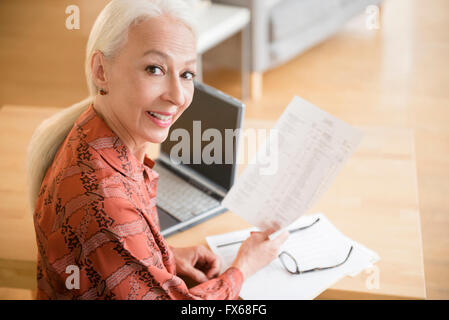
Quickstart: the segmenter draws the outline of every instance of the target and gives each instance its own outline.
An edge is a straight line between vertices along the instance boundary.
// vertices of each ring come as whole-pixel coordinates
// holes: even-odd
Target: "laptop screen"
[[[161,152],[170,158],[171,162],[180,163],[212,182],[228,191],[232,186],[237,168],[236,153],[238,149],[238,138],[235,129],[240,129],[243,116],[243,104],[240,102],[205,84],[195,83],[195,90],[193,100],[191,104],[171,127],[167,139],[161,144]]]

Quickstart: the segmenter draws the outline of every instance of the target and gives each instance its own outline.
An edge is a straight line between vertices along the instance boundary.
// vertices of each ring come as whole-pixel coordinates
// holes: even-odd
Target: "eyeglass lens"
[[[288,272],[292,273],[296,273],[298,270],[297,263],[295,259],[288,253],[284,251],[279,256],[284,267]]]

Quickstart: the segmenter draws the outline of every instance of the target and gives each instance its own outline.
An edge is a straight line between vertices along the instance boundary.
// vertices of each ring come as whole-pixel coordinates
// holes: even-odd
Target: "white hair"
[[[89,91],[89,97],[57,113],[41,123],[34,133],[28,146],[27,159],[27,183],[31,212],[33,213],[42,182],[48,169],[52,163],[57,152],[79,116],[91,105],[98,90],[92,78],[91,67],[92,56],[97,51],[101,51],[106,58],[113,57],[121,47],[126,44],[128,37],[128,31],[131,26],[155,17],[165,14],[181,21],[196,35],[196,24],[190,8],[183,0],[111,0],[99,14],[91,30],[87,44],[86,51],[85,69],[87,84]]]
[[[128,28],[144,20],[164,14],[170,15],[184,22],[195,33],[196,30],[193,17],[190,15],[191,11],[184,1],[180,0],[155,0],[151,1],[147,0],[116,0],[110,2],[99,15],[92,28],[87,45],[86,53],[85,68],[86,76],[90,94],[93,95],[98,91],[93,81],[91,73],[91,64],[92,55],[98,50],[102,52],[105,57],[112,57],[127,40]]]

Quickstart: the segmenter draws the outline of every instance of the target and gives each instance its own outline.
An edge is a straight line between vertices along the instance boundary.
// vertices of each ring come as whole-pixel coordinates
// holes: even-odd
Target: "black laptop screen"
[[[213,88],[200,84],[196,84],[193,100],[191,104],[171,127],[167,139],[161,144],[161,150],[173,162],[182,164],[195,171],[224,189],[229,190],[233,183],[234,170],[238,167],[236,163],[237,137],[234,130],[240,128],[243,104],[224,95]]]

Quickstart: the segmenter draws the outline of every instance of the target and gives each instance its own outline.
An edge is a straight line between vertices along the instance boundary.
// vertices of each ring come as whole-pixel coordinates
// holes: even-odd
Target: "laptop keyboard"
[[[194,217],[208,210],[220,205],[219,201],[196,188],[161,165],[156,164],[154,169],[159,174],[159,178],[157,186],[157,205],[181,221],[184,221]]]

